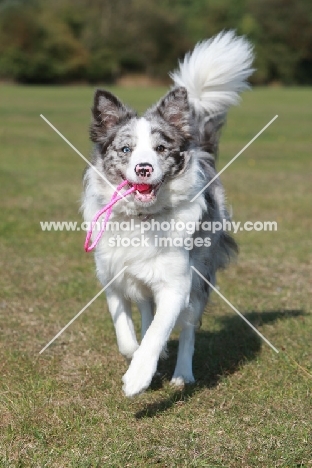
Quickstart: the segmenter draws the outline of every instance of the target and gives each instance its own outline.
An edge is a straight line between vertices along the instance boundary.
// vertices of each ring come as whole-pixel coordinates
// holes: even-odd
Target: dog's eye
[[[129,146],[125,146],[121,148],[121,149],[123,153],[127,153],[131,152],[131,150]]]
[[[165,151],[165,147],[163,145],[159,145],[156,147],[156,151],[159,152],[164,152]]]

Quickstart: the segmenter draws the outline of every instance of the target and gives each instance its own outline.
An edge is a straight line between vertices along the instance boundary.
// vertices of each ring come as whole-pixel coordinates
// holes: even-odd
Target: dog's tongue
[[[150,185],[146,184],[133,184],[134,188],[140,192],[148,191],[150,189]]]

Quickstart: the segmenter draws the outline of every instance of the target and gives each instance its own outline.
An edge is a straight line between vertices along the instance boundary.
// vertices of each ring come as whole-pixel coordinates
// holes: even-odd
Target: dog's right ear
[[[190,108],[188,100],[188,96],[187,91],[185,87],[175,87],[166,94],[156,105],[153,109],[159,115],[167,122],[174,127],[187,139],[191,139],[190,118]]]
[[[90,129],[90,136],[92,141],[98,142],[104,139],[109,131],[122,122],[135,116],[137,114],[132,110],[123,105],[119,99],[111,93],[107,91],[98,89],[95,93],[94,100],[94,105],[92,109],[92,115],[93,117]]]

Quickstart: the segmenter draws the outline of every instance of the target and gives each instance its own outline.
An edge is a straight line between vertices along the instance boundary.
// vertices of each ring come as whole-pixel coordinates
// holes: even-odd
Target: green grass
[[[312,272],[311,267],[311,176],[312,170],[311,149],[312,89],[257,89],[244,95],[241,107],[231,110],[222,138],[218,165],[220,169],[275,115],[280,117],[221,175],[236,221],[277,220],[278,232],[239,232],[236,236],[240,249],[239,261],[217,277],[220,290],[280,351],[278,355],[262,342],[226,304],[214,294],[197,337],[194,368],[197,383],[180,391],[169,386],[177,347],[176,334],[169,343],[170,358],[160,363],[160,374],[146,393],[134,399],[126,399],[121,390],[121,379],[127,365],[118,353],[113,328],[102,296],[39,357],[39,350],[101,289],[94,272],[93,257],[83,252],[84,232],[41,232],[39,220],[80,220],[79,203],[84,163],[38,115],[43,114],[87,157],[90,150],[88,135],[93,89],[85,87],[21,87],[1,86],[0,91],[0,132],[1,154],[0,183],[1,251],[0,306],[1,328],[0,467],[148,467],[312,467],[311,408],[312,374],[311,319]],[[141,111],[163,94],[164,89],[113,89],[121,98]]]

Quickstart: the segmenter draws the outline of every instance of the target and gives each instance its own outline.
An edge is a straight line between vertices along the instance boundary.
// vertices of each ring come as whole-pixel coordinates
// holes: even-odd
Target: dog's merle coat
[[[148,387],[156,370],[158,360],[175,325],[181,328],[177,363],[172,380],[175,385],[194,381],[192,370],[192,358],[194,347],[194,329],[200,320],[209,296],[209,286],[191,269],[192,265],[214,285],[217,269],[224,268],[237,249],[235,241],[224,231],[209,232],[209,247],[206,242],[207,232],[203,230],[202,223],[229,220],[222,186],[218,178],[191,202],[216,174],[215,164],[220,130],[224,123],[228,107],[236,102],[238,92],[247,87],[245,80],[251,72],[252,53],[249,43],[229,32],[197,45],[193,53],[188,55],[173,76],[175,87],[163,98],[140,117],[108,91],[98,90],[95,94],[90,132],[94,147],[92,163],[111,184],[106,183],[92,168],[87,169],[85,176],[84,213],[85,220],[90,222],[97,211],[110,200],[115,186],[125,179],[131,184],[142,184],[143,192],[138,191],[115,205],[111,221],[122,223],[134,219],[135,231],[106,232],[96,248],[95,259],[99,280],[105,285],[126,266],[126,271],[112,283],[106,292],[109,309],[115,326],[119,349],[132,363],[123,378],[125,395],[131,396],[141,392]],[[140,237],[142,224],[147,221],[197,223],[197,229],[191,234],[174,228],[144,232],[149,245],[116,247],[111,238],[115,236],[122,240]],[[138,344],[131,318],[131,301],[137,302],[142,318],[142,343]],[[185,240],[190,237],[203,240],[187,250],[183,243],[158,247],[155,237]]]

